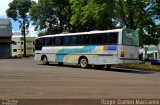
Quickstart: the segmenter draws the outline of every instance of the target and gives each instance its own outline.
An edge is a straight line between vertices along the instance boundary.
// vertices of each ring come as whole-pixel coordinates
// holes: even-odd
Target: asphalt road
[[[146,99],[155,98],[160,98],[160,72],[148,71],[127,70],[115,69],[108,70],[82,69],[76,66],[67,65],[63,66],[59,66],[55,64],[47,65],[43,65],[39,62],[37,62],[32,59],[25,58],[23,59],[0,59],[0,99],[8,98],[21,99],[95,99],[110,98],[108,99],[117,98],[125,98],[123,99],[130,98],[148,98]]]

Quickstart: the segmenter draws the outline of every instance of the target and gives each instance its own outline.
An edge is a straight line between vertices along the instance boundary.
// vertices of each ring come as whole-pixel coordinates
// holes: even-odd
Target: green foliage
[[[148,27],[155,27],[155,22],[150,18],[144,18],[144,20],[140,22],[138,29],[139,28],[140,29],[139,32],[140,37],[139,35],[140,39],[140,46],[143,47],[144,43],[146,45],[150,45],[151,43],[155,43],[155,39],[154,41],[152,35],[150,32],[151,29]]]
[[[10,3],[9,4],[9,9],[6,10],[7,16],[13,18],[15,20],[19,19],[20,18],[25,18],[26,17],[29,10],[31,6],[31,1],[29,0],[14,0]]]
[[[157,34],[155,37],[155,33],[156,33],[154,29],[153,29],[147,27],[152,26],[152,28],[156,27],[155,26],[155,24],[153,20],[154,17],[158,18],[158,11],[157,12],[155,11],[159,9],[159,3],[155,2],[148,1],[144,0],[120,0],[116,1],[115,11],[115,15],[114,19],[119,22],[120,26],[120,27],[124,27],[132,29],[139,29],[140,41],[140,46],[143,46],[145,44],[149,45],[152,44],[157,45],[158,41],[159,40],[157,40],[159,36]],[[147,35],[147,33],[150,33],[150,35]]]
[[[124,27],[132,29],[136,29],[138,28],[140,23],[142,22],[144,18],[148,17],[148,12],[150,8],[151,7],[147,7],[149,6],[149,2],[143,2],[146,0],[125,0],[127,1],[123,0],[118,0],[117,2],[116,0],[115,13],[115,17],[114,19],[116,20]]]
[[[33,20],[35,20],[37,25],[36,29],[40,29],[40,30],[44,29],[46,30],[45,34],[59,33],[63,31],[65,29],[74,32],[81,31],[100,30],[104,30],[116,28],[127,28],[137,30],[139,30],[140,40],[140,46],[143,46],[145,44],[155,44],[155,46],[158,42],[159,35],[159,28],[157,28],[156,23],[155,25],[154,19],[160,19],[160,2],[156,2],[147,0],[39,0],[38,4],[37,2],[32,2],[32,7],[30,11],[30,14]],[[149,35],[146,33],[150,33]]]
[[[159,19],[160,21],[160,1],[159,0],[155,0],[157,1],[155,2],[153,7],[152,8],[151,14],[154,18],[155,19]]]
[[[39,30],[45,29],[47,28],[50,33],[56,33],[58,29],[58,32],[62,32],[63,28],[63,27],[66,23],[68,16],[69,15],[67,9],[69,4],[67,0],[39,0],[39,2],[38,3],[32,2],[32,7],[30,11],[30,15],[34,21],[36,21],[37,26],[36,29],[41,29]],[[55,31],[51,28],[55,28],[56,26],[57,30],[54,32]]]
[[[16,21],[18,20],[20,23],[20,27],[22,31],[23,34],[25,30],[29,28],[29,22],[27,14],[29,10],[31,7],[31,0],[14,0],[10,3],[9,4],[9,8],[6,10],[7,16],[15,20]]]
[[[36,30],[37,28],[41,30],[42,29],[47,28],[47,25],[50,24],[55,24],[59,21],[56,19],[55,13],[54,15],[55,11],[53,8],[52,10],[53,6],[53,2],[50,1],[52,0],[39,0],[39,1],[38,3],[34,2],[32,2],[32,8],[30,10],[30,15],[33,20],[36,21],[37,27],[36,26]]]
[[[77,31],[81,31],[94,30],[101,29],[101,30],[114,28],[114,23],[112,21],[113,12],[114,4],[115,3],[110,0],[106,1],[107,0],[100,0],[102,1],[96,0],[88,0],[90,1],[82,0],[70,0],[71,4],[72,4],[71,9],[72,7],[72,13],[71,22],[72,26],[74,26],[75,27]]]

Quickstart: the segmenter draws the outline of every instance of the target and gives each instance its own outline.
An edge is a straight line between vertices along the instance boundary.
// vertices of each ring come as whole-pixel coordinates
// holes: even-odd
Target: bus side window
[[[76,41],[77,37],[75,36],[71,36],[70,41],[70,45],[74,46],[75,44],[76,46]]]
[[[61,46],[62,44],[61,37],[55,37],[55,46]]]
[[[70,45],[70,36],[67,36],[63,37],[63,45],[66,46]]]
[[[94,34],[96,35],[91,35],[91,44],[96,45],[102,45],[103,43],[102,38],[103,40],[103,34]]]
[[[75,44],[80,45],[86,45],[90,44],[90,35],[79,35],[81,36],[77,36],[77,43]]]
[[[52,39],[50,38],[45,38],[44,41],[45,39],[44,44],[44,46],[51,46],[52,44]]]
[[[84,43],[82,43],[87,45],[90,44],[90,35],[86,35],[83,37]]]
[[[104,34],[104,36],[103,40],[104,44],[118,44],[118,33],[116,32],[112,32],[114,33],[108,33]]]
[[[35,49],[37,50],[41,50],[43,46],[43,38],[39,38],[41,39],[37,39],[35,45]]]
[[[82,39],[81,37],[83,36],[76,36],[77,38],[76,37],[77,41],[76,39],[76,45],[81,45],[83,40]]]
[[[51,38],[52,42],[52,46],[55,46],[55,37],[53,37]]]

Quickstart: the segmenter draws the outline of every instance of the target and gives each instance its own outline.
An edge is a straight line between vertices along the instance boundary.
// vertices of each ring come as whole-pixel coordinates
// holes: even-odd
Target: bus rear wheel
[[[42,61],[44,65],[48,65],[49,64],[48,60],[46,56],[44,56],[42,60]]]
[[[88,66],[88,62],[87,58],[83,57],[81,59],[80,57],[79,63],[81,68],[87,68]]]

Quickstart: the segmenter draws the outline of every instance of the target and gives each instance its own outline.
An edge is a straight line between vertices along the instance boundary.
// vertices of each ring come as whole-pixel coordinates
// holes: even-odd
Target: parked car
[[[160,60],[153,60],[152,59],[151,64],[156,65],[160,65]]]

